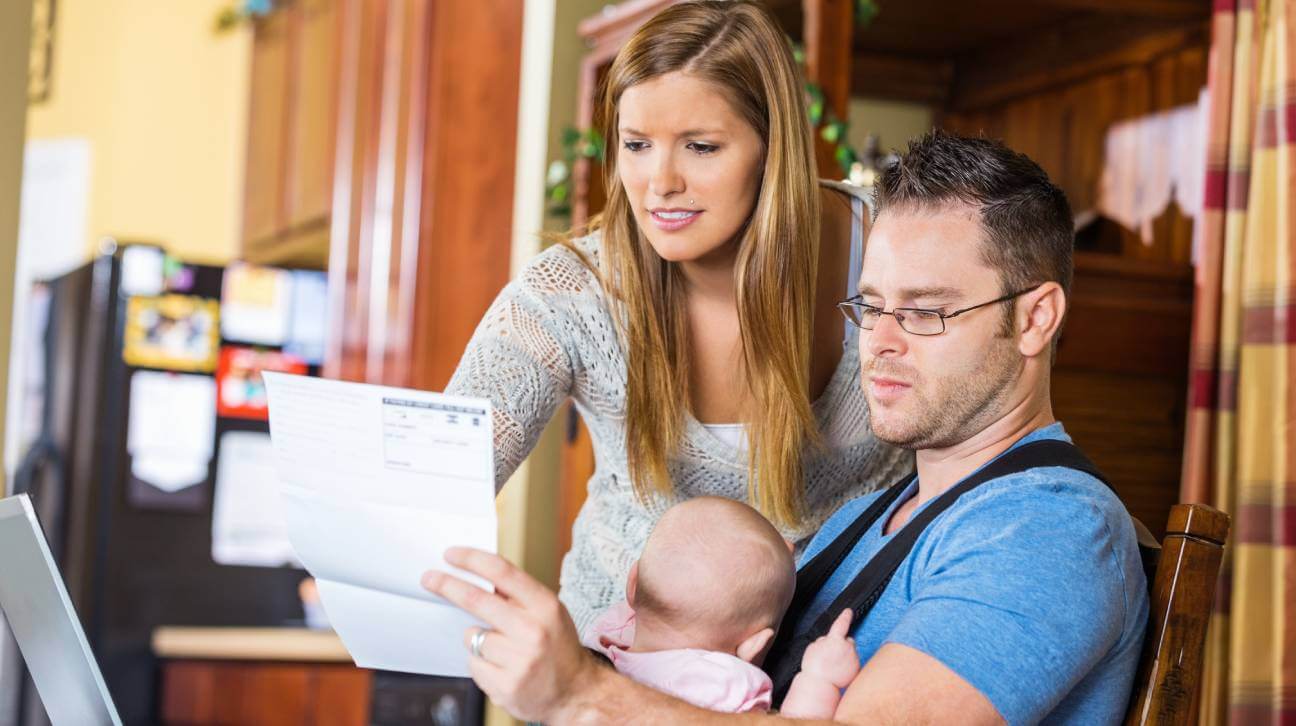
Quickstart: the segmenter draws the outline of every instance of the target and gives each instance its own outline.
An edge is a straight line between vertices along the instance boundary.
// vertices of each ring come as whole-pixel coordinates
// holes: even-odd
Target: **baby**
[[[792,553],[775,528],[753,508],[729,499],[701,496],[671,507],[656,524],[639,559],[628,572],[625,601],[612,606],[583,633],[584,645],[606,655],[616,669],[630,678],[704,708],[728,712],[765,711],[771,707],[771,680],[759,667],[794,593],[796,575]],[[846,633],[850,622],[845,612],[830,634],[808,647],[799,673],[784,700],[782,714],[831,717],[842,689],[859,669],[855,648]]]

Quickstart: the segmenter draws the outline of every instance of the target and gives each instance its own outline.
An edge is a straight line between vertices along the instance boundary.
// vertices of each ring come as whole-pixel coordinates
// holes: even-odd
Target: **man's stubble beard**
[[[996,338],[981,366],[972,374],[955,379],[947,378],[938,379],[927,391],[920,391],[919,385],[923,379],[911,368],[894,365],[883,359],[873,358],[864,369],[866,381],[870,374],[892,375],[912,383],[909,395],[916,398],[909,407],[913,410],[910,420],[879,426],[879,419],[873,415],[873,405],[866,390],[865,400],[870,416],[870,425],[875,436],[883,442],[908,450],[944,449],[962,443],[986,428],[1003,414],[1005,401],[1024,364],[1016,349],[1016,340],[1009,338]]]

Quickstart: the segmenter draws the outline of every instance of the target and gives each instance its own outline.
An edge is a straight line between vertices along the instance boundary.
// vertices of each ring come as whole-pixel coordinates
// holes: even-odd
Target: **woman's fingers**
[[[498,555],[473,548],[461,547],[451,547],[446,550],[444,557],[447,563],[478,575],[495,585],[497,591],[506,597],[520,602],[524,607],[552,595],[550,591],[526,573]]]
[[[845,609],[836,619],[833,623],[828,633],[828,637],[839,638],[844,638],[848,637],[851,622],[853,614],[851,609]]]
[[[495,629],[508,633],[517,632],[523,629],[524,618],[515,606],[497,594],[489,592],[450,574],[439,571],[431,571],[424,574],[422,581],[424,588],[480,619]]]

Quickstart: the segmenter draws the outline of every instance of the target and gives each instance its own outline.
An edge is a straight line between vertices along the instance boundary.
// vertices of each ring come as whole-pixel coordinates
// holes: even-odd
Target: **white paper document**
[[[481,581],[445,564],[442,553],[450,546],[469,546],[495,552],[497,532],[490,402],[426,392],[265,372],[271,432],[288,535],[299,559],[316,579],[325,612],[359,667],[447,676],[468,676],[463,632],[477,620],[421,588],[422,573],[434,569],[449,570],[485,586]]]

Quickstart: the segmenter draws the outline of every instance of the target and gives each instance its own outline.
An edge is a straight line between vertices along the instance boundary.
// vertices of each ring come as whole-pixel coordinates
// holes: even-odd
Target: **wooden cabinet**
[[[338,65],[342,0],[294,0],[279,5],[275,12],[256,22],[254,33],[245,186],[242,256],[252,262],[325,268],[328,257],[338,109]]]
[[[428,723],[481,726],[485,699],[470,680],[361,669],[355,666],[340,639],[333,632],[298,628],[257,628],[164,626],[153,632],[152,649],[159,660],[160,684],[155,720],[168,726],[353,726]]]
[[[289,628],[221,628],[161,627],[153,633],[152,648],[160,660],[160,698],[157,710],[160,723],[193,726],[257,725],[292,726],[362,726],[369,722],[373,673],[356,667],[338,638],[332,632]]]
[[[257,22],[252,54],[251,95],[246,155],[243,231],[245,256],[257,246],[273,239],[279,231],[281,210],[283,206],[282,187],[284,152],[284,123],[288,106],[286,94],[288,83],[289,19],[287,13],[280,12]]]
[[[256,263],[330,270],[330,326],[339,333],[330,340],[325,376],[440,390],[445,385],[482,314],[507,281],[514,230],[511,221],[521,55],[523,3],[519,0],[440,2],[430,0],[283,0],[255,25],[246,171],[242,257]]]
[[[296,35],[291,60],[293,112],[287,122],[284,186],[284,206],[285,232],[299,234],[323,232],[325,240],[330,217],[337,113],[337,66],[339,13],[338,0],[300,0],[294,18]]]
[[[522,0],[474,0],[470,1],[396,0],[384,3],[342,0],[344,11],[335,209],[329,265],[331,320],[340,334],[332,337],[325,365],[327,377],[436,390],[444,388],[478,322],[508,279],[514,233],[512,221],[522,37]]]
[[[371,673],[348,665],[337,664],[175,660],[164,663],[162,670],[162,702],[159,707],[162,724],[194,726],[365,726],[369,718]]]

